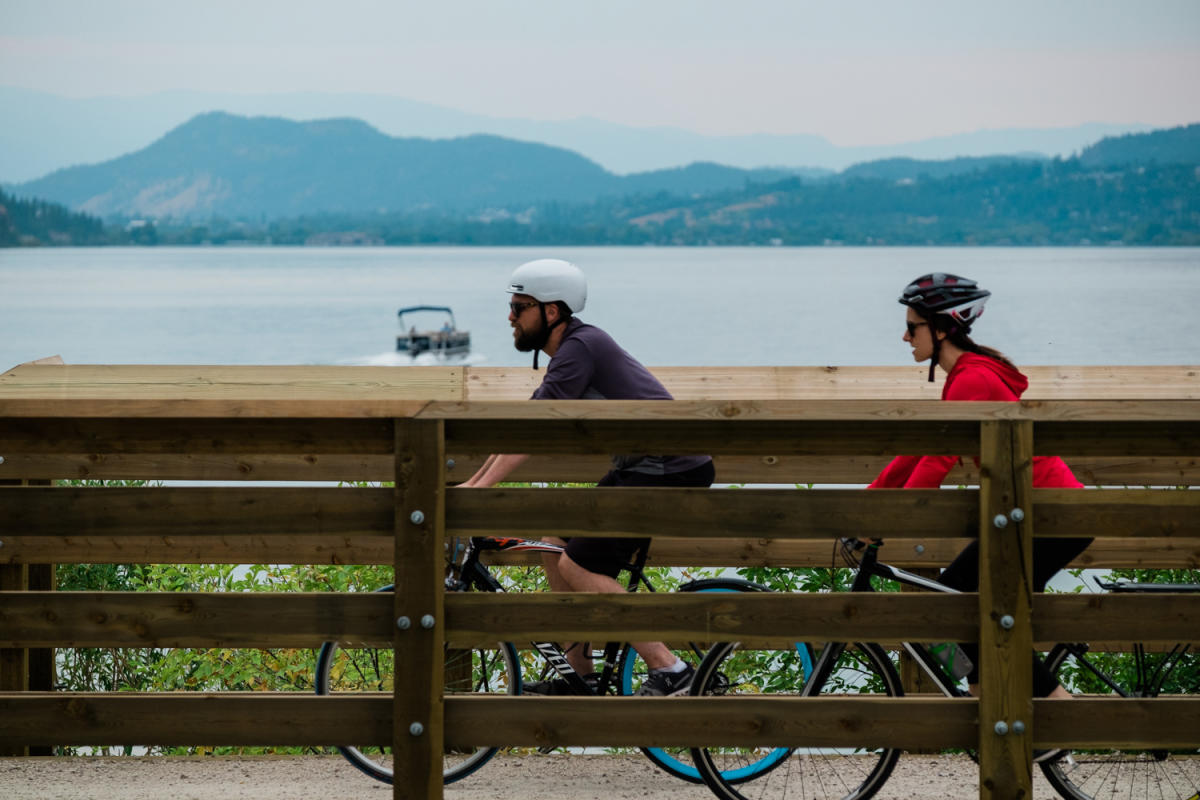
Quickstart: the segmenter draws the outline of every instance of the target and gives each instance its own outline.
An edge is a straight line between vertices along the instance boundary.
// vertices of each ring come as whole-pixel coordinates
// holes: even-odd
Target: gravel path
[[[268,756],[252,757],[0,758],[0,798],[7,800],[309,800],[391,800],[391,788],[365,777],[338,756]],[[641,756],[568,755],[499,756],[474,775],[445,788],[445,800],[655,800],[709,800],[712,796],[705,787],[686,784],[662,773]],[[972,800],[978,797],[977,766],[964,756],[903,756],[877,799],[884,800]],[[1035,769],[1033,800],[1053,800],[1057,796]]]

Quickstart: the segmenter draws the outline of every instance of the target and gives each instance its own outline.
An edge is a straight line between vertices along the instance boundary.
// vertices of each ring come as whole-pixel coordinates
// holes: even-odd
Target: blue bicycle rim
[[[722,777],[732,782],[740,781],[771,769],[792,752],[791,748],[776,748],[769,754],[755,762],[735,770],[722,771]],[[702,780],[699,772],[693,765],[682,762],[661,748],[646,748],[662,761],[673,763],[675,771],[698,781]],[[632,672],[634,659],[630,658],[625,660],[625,667],[621,676],[621,694],[632,695]],[[808,649],[804,644],[797,642],[794,646],[800,657],[805,676],[811,674],[813,665]],[[733,591],[718,589],[704,589],[700,592]]]

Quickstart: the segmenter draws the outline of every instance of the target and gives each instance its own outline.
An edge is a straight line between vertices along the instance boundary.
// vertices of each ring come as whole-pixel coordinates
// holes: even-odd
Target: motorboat
[[[453,313],[449,307],[421,305],[398,309],[398,315],[401,331],[397,336],[396,351],[415,356],[428,352],[444,355],[459,355],[468,353],[470,349],[470,332],[457,329]],[[442,326],[418,328],[418,323],[428,325],[429,313],[441,315]]]

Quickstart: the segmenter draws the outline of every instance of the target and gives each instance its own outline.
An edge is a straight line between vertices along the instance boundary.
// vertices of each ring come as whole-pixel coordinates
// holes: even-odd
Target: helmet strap
[[[935,382],[935,369],[938,363],[940,355],[940,346],[941,342],[937,335],[937,332],[931,324],[929,327],[933,342],[933,348],[928,377],[928,382]]]
[[[548,323],[545,311],[545,303],[539,301],[539,310],[541,315],[542,325],[542,333],[534,350],[532,369],[538,370],[539,354],[542,349],[547,344],[553,329],[559,325],[563,324],[567,321],[565,317],[561,316],[553,323]]]

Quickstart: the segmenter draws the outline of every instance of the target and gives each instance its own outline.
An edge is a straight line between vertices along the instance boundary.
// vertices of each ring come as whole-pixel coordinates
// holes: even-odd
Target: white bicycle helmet
[[[542,303],[562,301],[573,314],[582,311],[586,303],[587,291],[587,283],[584,274],[576,265],[564,260],[547,258],[530,261],[521,265],[513,272],[507,291],[511,294],[522,294],[527,295]]]

